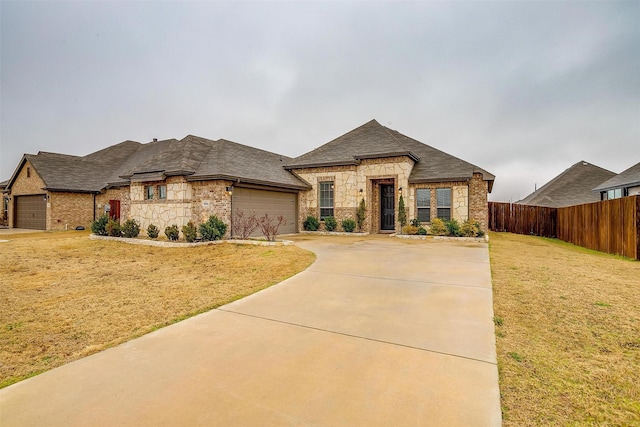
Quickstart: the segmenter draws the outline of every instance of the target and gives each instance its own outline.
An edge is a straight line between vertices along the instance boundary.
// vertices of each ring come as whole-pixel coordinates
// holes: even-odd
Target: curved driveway
[[[483,243],[419,242],[388,238],[329,238],[297,236],[297,244],[317,253],[317,261],[307,270],[275,286],[238,301],[0,390],[0,424],[4,426],[23,425],[75,426],[88,425],[215,425],[252,426],[315,425],[356,426],[360,425],[493,426],[501,424],[493,322],[491,280],[487,245]]]

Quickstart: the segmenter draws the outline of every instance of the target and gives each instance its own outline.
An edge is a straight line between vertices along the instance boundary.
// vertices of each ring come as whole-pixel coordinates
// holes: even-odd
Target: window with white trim
[[[319,197],[320,219],[322,220],[329,216],[334,216],[334,183],[329,181],[324,182],[319,182]]]
[[[436,191],[436,199],[437,217],[444,220],[451,220],[451,188],[437,188]]]
[[[430,222],[431,193],[430,189],[416,189],[417,213],[417,217],[420,222]]]

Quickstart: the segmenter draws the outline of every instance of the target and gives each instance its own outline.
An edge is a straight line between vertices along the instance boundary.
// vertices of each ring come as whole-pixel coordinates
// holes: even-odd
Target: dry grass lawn
[[[592,425],[640,426],[640,262],[588,250],[555,240],[504,233],[491,233],[490,248],[500,383],[504,426]]]
[[[104,241],[89,241],[87,232],[66,232],[0,236],[11,241],[0,244],[0,387],[5,386],[141,335],[163,326],[219,306],[267,287],[295,274],[310,265],[315,258],[314,254],[294,246],[270,247],[227,244],[189,248],[159,248]]]

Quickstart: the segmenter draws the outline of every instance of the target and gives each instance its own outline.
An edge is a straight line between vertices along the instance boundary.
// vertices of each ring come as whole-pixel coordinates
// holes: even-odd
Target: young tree
[[[407,216],[404,201],[402,194],[400,194],[398,206],[398,221],[400,224],[401,228],[407,225]]]

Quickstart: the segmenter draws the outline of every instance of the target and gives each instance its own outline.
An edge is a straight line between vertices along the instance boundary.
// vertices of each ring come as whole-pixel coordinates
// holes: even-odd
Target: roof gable
[[[358,160],[368,158],[392,157],[401,155],[405,155],[417,160],[417,156],[408,150],[390,133],[388,129],[381,125],[375,120],[371,120],[363,125],[313,150],[294,159],[284,166],[288,169],[334,165],[340,165],[357,164]]]
[[[593,193],[591,190],[596,184],[615,175],[615,173],[584,161],[580,161],[570,167],[544,185],[526,197],[516,202],[517,204],[521,204],[550,207],[562,207],[594,202],[599,201],[599,195]]]
[[[622,187],[629,187],[633,186],[640,185],[640,162],[611,178],[597,186],[592,190],[597,192]]]

